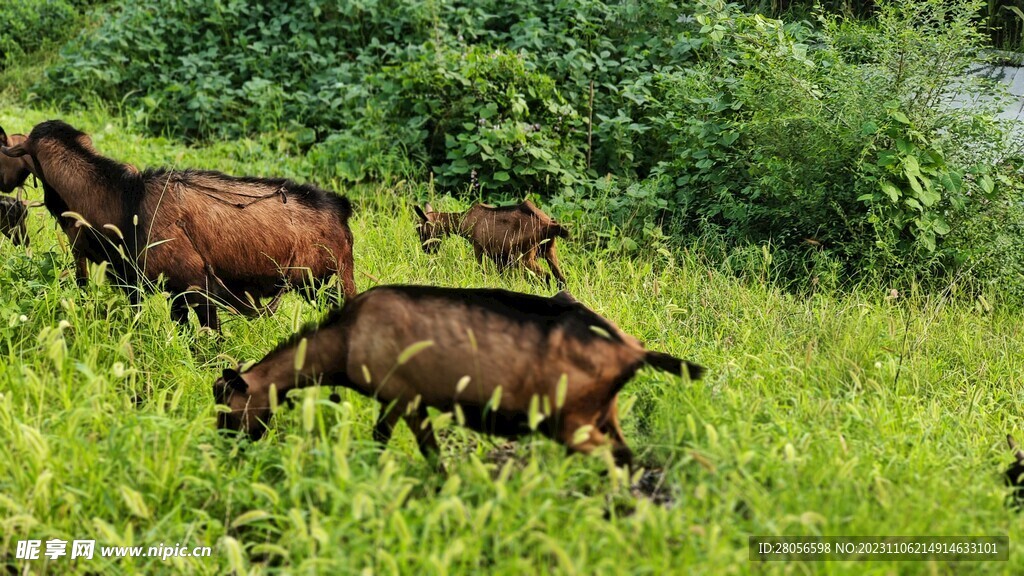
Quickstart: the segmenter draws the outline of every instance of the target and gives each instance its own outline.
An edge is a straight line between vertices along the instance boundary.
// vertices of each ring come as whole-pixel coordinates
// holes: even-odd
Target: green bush
[[[49,42],[61,42],[70,35],[72,25],[79,16],[79,6],[87,3],[64,0],[24,0],[15,2],[5,2],[0,5],[0,68],[6,68],[12,63],[34,52]]]
[[[985,210],[986,202],[1004,200],[1010,189],[997,187],[986,167],[1005,154],[1006,128],[994,123],[995,103],[985,101],[965,107],[950,106],[951,96],[974,89],[966,70],[978,60],[982,40],[973,18],[981,3],[896,0],[881,4],[876,22],[856,25],[823,16],[820,31],[740,12],[735,5],[706,0],[696,20],[701,24],[698,67],[657,75],[652,119],[667,152],[653,171],[663,185],[660,197],[671,205],[677,234],[685,234],[709,222],[733,245],[770,243],[787,254],[788,276],[802,275],[809,246],[840,257],[851,273],[871,272],[888,277],[907,273],[940,281],[964,261],[963,244],[947,245],[944,237]],[[866,41],[852,43],[853,25]],[[981,235],[972,240],[983,245],[988,240]],[[858,48],[849,60],[850,45]]]
[[[147,120],[152,131],[200,139],[229,137],[262,132],[285,132],[298,141],[309,140],[314,149],[340,154],[339,161],[315,160],[329,175],[358,180],[418,164],[433,170],[440,185],[466,190],[474,170],[483,186],[506,195],[530,189],[543,194],[577,184],[587,173],[642,177],[653,167],[652,156],[644,151],[646,85],[657,68],[685,64],[690,48],[675,38],[689,27],[675,2],[611,3],[595,0],[535,0],[513,3],[499,1],[331,2],[324,0],[249,2],[241,0],[177,1],[125,3],[98,28],[71,42],[35,89],[43,97],[60,105],[83,105],[97,96]],[[399,151],[383,150],[391,142]]]
[[[479,186],[484,192],[495,191],[520,195],[527,192],[570,189],[576,183],[583,168],[582,155],[574,144],[579,141],[580,120],[576,112],[558,93],[553,79],[530,69],[523,54],[497,49],[490,50],[479,47],[464,47],[426,56],[418,61],[382,71],[379,82],[395,82],[400,86],[393,94],[391,112],[400,124],[421,127],[425,134],[425,155],[437,176],[437,183],[445,188]]]

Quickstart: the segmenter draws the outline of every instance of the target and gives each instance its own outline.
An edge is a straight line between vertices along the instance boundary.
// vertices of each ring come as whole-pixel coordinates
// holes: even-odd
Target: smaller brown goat
[[[9,237],[15,246],[23,244],[28,246],[29,242],[26,225],[27,215],[27,208],[24,202],[16,198],[8,196],[0,196],[0,232]]]
[[[565,287],[565,278],[558,264],[555,243],[557,237],[569,238],[568,231],[528,200],[517,205],[502,207],[495,207],[479,203],[463,213],[435,212],[429,203],[425,205],[425,210],[417,206],[413,208],[420,219],[417,229],[423,250],[430,255],[439,249],[440,240],[446,235],[455,234],[466,238],[472,243],[477,261],[481,263],[485,254],[494,261],[500,271],[520,260],[529,270],[549,282],[549,276],[537,263],[538,252],[547,261],[559,287]]]
[[[619,391],[645,364],[680,376],[685,370],[691,379],[701,377],[702,367],[663,353],[646,350],[640,342],[562,291],[550,298],[493,289],[464,289],[420,286],[378,286],[348,301],[318,326],[302,330],[243,373],[227,368],[213,386],[215,401],[230,408],[218,414],[218,427],[246,431],[253,440],[262,437],[272,416],[272,394],[283,400],[290,390],[315,385],[347,387],[379,401],[382,407],[373,435],[385,447],[399,418],[404,418],[425,457],[435,456],[439,449],[427,413],[428,406],[455,413],[457,420],[473,430],[513,438],[538,430],[576,452],[587,453],[602,445],[610,445],[617,464],[630,464],[632,456],[619,425],[616,400]]]

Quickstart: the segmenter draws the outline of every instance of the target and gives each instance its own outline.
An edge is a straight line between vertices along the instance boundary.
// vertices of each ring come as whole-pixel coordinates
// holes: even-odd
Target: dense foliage
[[[1023,221],[1008,129],[994,120],[997,101],[972,97],[983,90],[967,73],[978,61],[985,39],[976,16],[985,8],[981,0],[892,0],[875,4],[870,22],[823,14],[814,22],[784,22],[749,13],[724,0],[625,2],[586,0],[359,2],[269,2],[177,0],[125,3],[96,30],[71,42],[35,90],[59,104],[82,103],[97,97],[117,104],[157,132],[202,139],[270,132],[307,155],[314,176],[357,181],[393,176],[433,177],[434,183],[449,192],[507,198],[533,193],[547,197],[562,218],[587,222],[585,235],[626,250],[665,245],[666,239],[714,236],[729,256],[766,243],[774,247],[776,272],[786,279],[839,281],[865,273],[945,284],[955,275],[972,285],[1010,281],[1017,286],[1024,253],[993,256],[993,230],[1010,235]]]
[[[1019,196],[1009,185],[996,189],[991,165],[1007,153],[1004,130],[992,121],[993,108],[951,105],[958,94],[973,94],[967,70],[976,61],[980,38],[972,21],[976,3],[950,4],[936,1],[885,3],[871,29],[825,17],[817,34],[804,27],[744,14],[720,2],[717,10],[697,16],[704,27],[700,63],[684,71],[659,75],[658,118],[673,154],[658,165],[653,174],[662,178],[662,194],[688,227],[708,223],[722,230],[728,238],[759,243],[769,241],[784,249],[831,252],[863,270],[910,270],[921,273],[956,269],[966,256],[960,248],[944,242],[946,235],[996,202]]]
[[[674,39],[686,27],[675,4],[666,1],[610,5],[597,0],[506,2],[333,2],[310,0],[304,3],[185,0],[127,3],[97,30],[69,45],[37,90],[50,99],[81,102],[94,95],[144,112],[153,129],[192,137],[234,136],[263,131],[288,131],[301,146],[319,142],[340,158],[334,165],[323,164],[329,174],[354,179],[379,175],[404,166],[387,148],[398,148],[406,161],[430,165],[443,185],[468,187],[473,170],[483,185],[506,183],[513,192],[528,188],[566,189],[583,176],[588,160],[596,173],[628,174],[651,167],[651,159],[636,140],[649,127],[639,122],[643,80],[660,66],[684,62],[687,48]],[[591,114],[596,120],[592,134],[585,128]]]
[[[13,62],[28,57],[47,43],[61,42],[73,34],[73,27],[88,5],[96,3],[90,0],[20,0],[15,2],[0,3],[0,69],[6,68]]]

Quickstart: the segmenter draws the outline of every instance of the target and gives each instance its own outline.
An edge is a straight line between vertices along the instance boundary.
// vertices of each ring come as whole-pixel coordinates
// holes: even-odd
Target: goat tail
[[[353,207],[351,202],[347,196],[339,194],[335,195],[336,199],[337,210],[342,223],[342,224],[347,225],[349,220],[353,213]]]
[[[551,224],[551,228],[550,229],[554,237],[561,237],[566,239],[570,239],[570,234],[568,230],[563,226],[556,222]]]
[[[681,376],[683,373],[683,366],[686,366],[688,375],[691,380],[701,379],[706,369],[699,365],[680,359],[669,354],[653,351],[646,351],[645,362],[649,365],[660,370]]]
[[[1007,434],[1007,441],[1011,450],[1014,452],[1014,456],[1018,463],[1024,464],[1024,450],[1021,450],[1016,443],[1011,435]]]

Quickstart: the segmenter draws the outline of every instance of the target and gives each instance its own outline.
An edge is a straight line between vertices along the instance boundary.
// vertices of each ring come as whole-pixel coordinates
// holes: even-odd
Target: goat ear
[[[561,290],[550,298],[554,301],[561,303],[573,304],[579,302],[569,292],[565,290]]]
[[[5,147],[9,145],[8,137],[5,131],[1,126],[0,128],[0,146],[4,146]]]
[[[235,391],[241,393],[247,393],[248,389],[248,385],[238,371],[230,368],[225,368],[223,371],[222,376],[226,384]]]
[[[428,219],[424,211],[418,206],[414,206],[414,210],[420,219],[424,221],[427,221]],[[427,206],[429,207],[429,203]]]
[[[434,212],[434,210],[430,203],[426,203],[425,206],[425,211],[428,215],[429,214]]]
[[[4,146],[0,148],[0,153],[1,153],[9,157],[20,157],[25,156],[28,152],[23,143],[14,146],[8,147]]]

